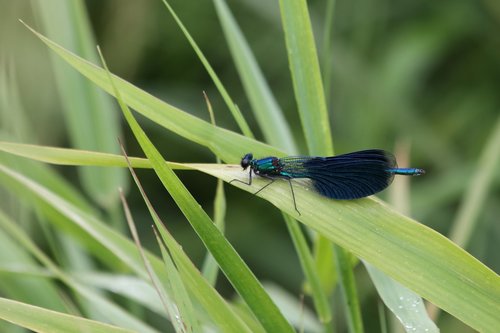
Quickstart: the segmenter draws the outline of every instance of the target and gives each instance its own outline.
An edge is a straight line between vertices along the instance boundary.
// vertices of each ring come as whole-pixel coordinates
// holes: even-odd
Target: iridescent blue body
[[[395,175],[420,175],[425,173],[424,169],[412,168],[398,168],[394,156],[390,153],[383,150],[373,149],[329,157],[285,157],[281,158],[273,157],[267,157],[259,159],[254,159],[251,153],[245,155],[241,161],[241,165],[245,171],[249,167],[249,182],[244,184],[250,185],[252,181],[252,173],[269,179],[272,181],[255,193],[258,193],[277,179],[287,179],[289,182],[296,210],[297,210],[291,179],[300,178],[307,178],[312,180],[312,184],[317,192],[326,197],[344,200],[362,198],[377,193],[390,185]]]

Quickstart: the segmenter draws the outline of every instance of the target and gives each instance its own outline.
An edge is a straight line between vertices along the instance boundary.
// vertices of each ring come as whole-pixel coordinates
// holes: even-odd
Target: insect
[[[245,154],[240,163],[244,170],[249,169],[249,179],[248,183],[234,178],[231,182],[236,181],[248,185],[252,185],[252,173],[271,180],[254,194],[259,193],[278,179],[285,179],[289,182],[295,209],[300,214],[296,202],[291,179],[306,178],[311,179],[313,188],[320,194],[331,199],[348,200],[362,198],[381,191],[390,185],[395,175],[409,175],[416,176],[425,174],[425,170],[417,168],[398,168],[395,158],[390,152],[378,149],[370,149],[329,157],[311,157],[307,156],[285,157],[267,157],[255,160],[252,153]]]

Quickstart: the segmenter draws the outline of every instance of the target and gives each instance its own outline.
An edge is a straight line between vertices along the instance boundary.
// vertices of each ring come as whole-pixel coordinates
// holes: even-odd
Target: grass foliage
[[[0,306],[0,331],[75,332],[265,332],[396,331],[401,327],[408,332],[494,332],[500,325],[500,291],[498,239],[500,139],[497,46],[489,40],[500,23],[500,7],[488,0],[481,3],[457,2],[452,9],[441,4],[408,2],[377,6],[362,2],[360,12],[350,1],[215,1],[200,3],[180,1],[132,2],[34,1],[30,7],[18,2],[0,2],[5,11],[17,13],[2,22],[6,53],[0,60],[0,267],[2,274]],[[252,151],[254,156],[298,154],[329,155],[338,152],[374,147],[402,147],[397,160],[429,170],[427,176],[393,185],[394,208],[376,197],[340,202],[319,196],[300,181],[294,185],[300,215],[296,214],[287,182],[277,182],[256,196],[250,196],[266,183],[257,177],[250,187],[230,180],[248,178],[237,164],[244,153]],[[377,315],[378,298],[386,304],[385,315]],[[95,40],[105,49],[99,61]],[[117,137],[127,144],[121,151]]]

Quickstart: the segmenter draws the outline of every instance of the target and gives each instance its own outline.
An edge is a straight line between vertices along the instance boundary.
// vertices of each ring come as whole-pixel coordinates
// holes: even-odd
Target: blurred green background
[[[480,163],[480,158],[500,116],[500,2],[495,0],[469,1],[396,1],[336,0],[330,54],[326,60],[331,67],[331,85],[327,93],[336,154],[373,147],[393,151],[410,151],[410,166],[426,168],[428,174],[411,181],[411,216],[447,236]],[[209,96],[219,126],[238,131],[236,125],[208,75],[178,27],[160,1],[146,0],[85,1],[94,34],[113,72],[156,96],[201,118],[210,120],[202,92]],[[0,105],[0,140],[66,147],[72,147],[63,115],[71,111],[62,106],[56,87],[48,49],[17,20],[23,20],[43,33],[37,8],[31,0],[0,0],[0,69],[16,83],[15,87],[0,87],[2,91],[15,91],[21,104],[14,111],[5,100]],[[264,201],[226,185],[227,202],[227,237],[260,279],[273,281],[295,294],[301,293],[303,277],[297,258],[279,211]],[[229,5],[249,42],[303,153],[305,147],[295,103],[277,1],[255,0],[230,0]],[[209,60],[259,138],[263,139],[252,114],[211,1],[177,1],[170,2]],[[463,247],[496,272],[500,272],[500,173],[498,169],[475,221],[470,239]],[[204,248],[152,171],[140,171],[139,175],[156,207],[177,239],[195,262],[200,264],[205,254]],[[164,130],[151,122],[141,118],[145,130],[169,161],[210,163],[215,160],[210,151]],[[211,214],[216,181],[206,175],[186,171],[177,173],[202,206]],[[363,267],[358,267],[357,274],[367,332],[378,331],[377,296]],[[322,55],[325,1],[311,0],[309,6],[318,48]],[[128,195],[132,209],[138,221],[149,221],[148,214],[135,188]],[[471,331],[466,326],[444,314],[438,324],[444,332]],[[142,155],[127,126],[121,126],[129,155]],[[145,246],[155,251],[157,247],[148,222],[139,225]],[[73,167],[54,167],[78,187],[84,188]],[[18,211],[16,200],[9,197],[9,201],[0,198],[7,211]],[[232,297],[232,290],[224,279],[217,284],[224,296]]]

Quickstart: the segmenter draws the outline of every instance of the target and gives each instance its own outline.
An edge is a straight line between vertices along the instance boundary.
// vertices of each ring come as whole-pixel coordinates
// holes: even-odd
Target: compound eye
[[[240,164],[244,170],[249,166],[252,159],[253,159],[253,155],[251,153],[247,153],[242,159],[240,163]]]

